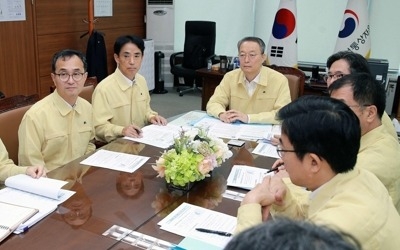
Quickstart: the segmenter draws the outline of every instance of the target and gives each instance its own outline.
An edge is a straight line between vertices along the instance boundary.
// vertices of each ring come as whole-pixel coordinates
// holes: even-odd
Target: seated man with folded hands
[[[277,114],[277,118],[282,121],[282,131],[280,141],[277,150],[285,165],[286,170],[292,183],[310,191],[308,199],[298,199],[287,186],[279,176],[268,176],[245,196],[238,210],[236,231],[239,232],[267,220],[270,212],[275,216],[282,216],[297,219],[309,220],[317,224],[324,225],[351,235],[362,244],[363,250],[374,249],[397,249],[400,244],[400,239],[397,234],[400,229],[400,218],[385,187],[374,174],[360,167],[355,168],[360,144],[361,131],[359,119],[349,106],[342,102],[328,97],[304,96],[282,108]]]
[[[245,123],[265,123],[276,124],[275,115],[277,111],[291,101],[288,79],[282,74],[262,65],[266,59],[265,50],[265,44],[262,39],[255,37],[246,37],[239,41],[237,46],[239,55],[240,68],[227,73],[215,90],[207,105],[206,109],[208,114],[217,118],[226,123],[232,123],[238,121]]]

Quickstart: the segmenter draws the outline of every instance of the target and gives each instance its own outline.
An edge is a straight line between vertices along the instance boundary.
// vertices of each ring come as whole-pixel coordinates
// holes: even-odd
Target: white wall
[[[223,55],[237,55],[236,42],[245,36],[251,35],[260,36],[267,44],[270,35],[275,14],[279,4],[279,0],[175,0],[175,26],[174,47],[175,51],[183,50],[184,34],[184,24],[186,20],[211,20],[217,22],[216,54]],[[347,0],[297,0],[298,34],[298,58],[300,62],[320,63],[324,64],[328,56],[333,53],[339,28],[341,24]],[[400,0],[370,0],[371,53],[371,58],[389,59],[389,69],[398,69],[400,64]]]
[[[245,36],[253,35],[253,26],[254,20],[252,0],[175,0],[175,26],[174,47],[175,51],[183,51],[184,39],[185,20],[193,20],[216,21],[216,45],[215,52],[219,55],[237,55],[237,50],[236,45],[238,40],[239,40]]]

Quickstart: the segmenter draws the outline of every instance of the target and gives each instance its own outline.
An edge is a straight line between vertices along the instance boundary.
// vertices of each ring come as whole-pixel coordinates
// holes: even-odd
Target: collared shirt
[[[212,96],[207,104],[207,113],[212,116],[217,117],[220,113],[225,112],[227,108],[236,110],[248,115],[249,119],[251,123],[261,123],[278,124],[279,122],[275,118],[279,109],[291,102],[290,92],[287,78],[282,74],[276,71],[266,67],[262,67],[259,75],[259,79],[254,92],[251,96],[249,96],[244,79],[244,72],[240,69],[235,69],[225,74],[221,82],[216,88]]]
[[[20,167],[15,165],[13,161],[9,159],[7,151],[3,143],[0,138],[0,182],[4,182],[6,178],[7,178],[13,175],[26,173],[26,171],[27,167]]]
[[[19,164],[27,166],[38,165],[45,166],[47,170],[52,170],[61,166],[77,158],[95,150],[95,145],[90,142],[94,137],[94,133],[92,111],[92,107],[90,103],[79,97],[74,108],[66,104],[65,100],[60,96],[56,90],[54,92],[36,103],[26,112],[21,122],[18,133],[19,141]]]
[[[123,136],[122,132],[125,127],[132,124],[142,127],[148,124],[151,117],[152,117],[158,114],[150,108],[150,96],[146,81],[140,74],[136,74],[134,81],[128,80],[132,83],[131,85],[127,84],[127,79],[117,67],[114,73],[110,75],[98,84],[95,89],[92,100],[94,119],[94,125],[97,139],[103,141],[110,142],[118,137]]]
[[[122,74],[122,71],[121,73],[124,79],[125,78],[126,79],[128,86],[132,87],[136,82],[136,78],[135,78],[132,80],[127,77],[126,76]],[[119,68],[118,70],[120,71]]]
[[[385,125],[380,125],[380,126],[368,132],[361,137],[359,153],[358,152],[356,167],[366,169],[375,174],[387,189],[399,214],[400,214],[400,144],[387,131]]]
[[[247,77],[244,77],[245,85],[249,96],[250,98],[253,94],[256,88],[260,78],[260,72],[253,80],[249,82],[246,78]]]
[[[272,205],[271,212],[275,216],[284,216],[297,219],[306,219],[320,225],[324,225],[353,235],[361,244],[363,249],[367,250],[384,249],[397,249],[400,244],[400,239],[397,234],[400,229],[400,217],[393,205],[391,200],[382,184],[373,174],[366,170],[355,168],[354,170],[343,174],[338,174],[323,185],[313,199],[309,200],[300,199],[293,193],[291,189],[287,190],[282,206]],[[238,210],[236,232],[240,232],[246,229],[262,222],[261,204],[255,203],[241,205]]]

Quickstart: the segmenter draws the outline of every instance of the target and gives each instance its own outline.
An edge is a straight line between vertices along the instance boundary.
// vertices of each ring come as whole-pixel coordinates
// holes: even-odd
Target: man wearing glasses
[[[375,81],[370,74],[367,62],[361,55],[352,52],[344,51],[334,54],[329,58],[327,63],[329,70],[327,81],[329,93],[331,97],[342,101],[348,105],[355,113],[359,117],[361,129],[361,144],[357,163],[357,167],[367,169],[377,176],[387,189],[399,214],[400,214],[400,163],[399,159],[400,151],[400,146],[398,142],[397,135],[393,137],[393,133],[388,130],[394,127],[384,111],[385,107],[385,91],[383,85]],[[292,186],[293,190],[297,190],[297,197],[306,197],[308,194],[304,190],[298,189]],[[277,166],[283,162],[280,158],[272,167]],[[384,123],[385,114],[389,123]],[[283,170],[279,175],[283,175]]]
[[[240,68],[227,73],[215,90],[206,107],[208,114],[218,118],[222,121],[228,123],[232,123],[238,121],[245,123],[271,123],[276,124],[275,114],[282,107],[291,102],[290,92],[287,78],[280,73],[269,68],[263,66],[263,62],[266,60],[265,49],[265,43],[259,37],[246,37],[238,42],[238,47]]]
[[[369,170],[378,177],[387,189],[399,214],[400,214],[400,146],[397,139],[394,139],[387,131],[381,120],[385,107],[386,94],[383,86],[372,78],[369,74],[363,73],[346,75],[331,84],[328,89],[331,97],[342,101],[350,107],[359,119],[361,130],[361,144],[357,161],[357,167],[363,168]]]
[[[92,108],[91,104],[78,96],[83,88],[87,75],[87,64],[84,55],[78,51],[66,49],[58,52],[53,56],[51,77],[56,87],[55,91],[46,97],[36,103],[27,111],[22,120],[20,125],[18,134],[19,140],[19,165],[40,165],[44,166],[50,171],[63,165],[83,155],[95,150],[95,146],[91,141],[94,137],[94,131],[92,119]]]
[[[353,73],[366,73],[371,74],[367,60],[360,54],[349,51],[340,51],[330,56],[327,60],[327,67],[328,73],[324,77],[328,87],[336,80],[346,75]],[[382,116],[382,122],[386,129],[389,134],[390,134],[397,140],[398,136],[396,131],[390,118],[385,111]]]
[[[238,210],[236,231],[239,232],[262,222],[268,223],[269,212],[275,210],[274,216],[283,216],[295,219],[303,219],[338,230],[353,236],[361,243],[363,249],[397,249],[400,244],[400,239],[397,234],[400,229],[400,218],[386,189],[374,174],[364,169],[355,166],[360,145],[361,130],[358,117],[344,102],[327,97],[315,96],[303,96],[279,110],[278,117],[282,122],[282,134],[278,151],[284,162],[291,181],[295,185],[305,188],[310,191],[308,199],[298,199],[279,176],[268,176],[259,184],[246,194]]]
[[[326,64],[328,72],[324,77],[325,82],[326,82],[328,87],[336,80],[346,75],[354,73],[366,73],[371,74],[367,60],[360,54],[349,51],[341,51],[331,55],[328,59]],[[381,120],[388,133],[396,139],[398,138],[397,133],[390,118],[385,111],[382,116]],[[273,138],[272,143],[276,145],[278,142],[278,134],[277,138]]]

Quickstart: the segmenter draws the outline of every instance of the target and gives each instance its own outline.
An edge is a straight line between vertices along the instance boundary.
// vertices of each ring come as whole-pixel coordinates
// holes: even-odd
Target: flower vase
[[[189,182],[187,183],[183,186],[174,185],[172,182],[170,183],[167,182],[166,185],[167,185],[167,189],[172,192],[175,191],[183,192],[185,193],[191,190],[192,187],[194,186],[195,182]]]

